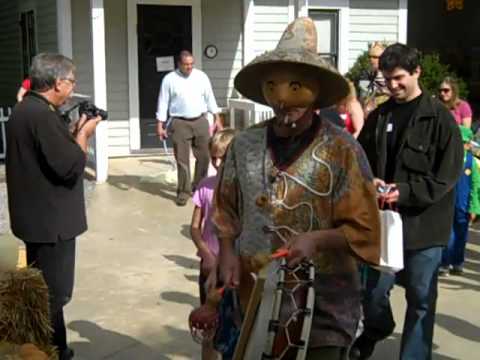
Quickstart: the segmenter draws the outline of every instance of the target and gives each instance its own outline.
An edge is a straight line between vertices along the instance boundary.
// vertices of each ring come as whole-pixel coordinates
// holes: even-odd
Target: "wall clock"
[[[212,59],[216,57],[218,53],[218,50],[216,46],[214,45],[207,45],[205,48],[204,53],[207,58]]]

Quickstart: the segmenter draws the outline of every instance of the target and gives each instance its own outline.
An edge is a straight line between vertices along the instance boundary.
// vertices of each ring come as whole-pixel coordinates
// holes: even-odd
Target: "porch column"
[[[71,0],[57,0],[57,22],[58,52],[72,59],[73,50],[72,49],[72,29],[71,6]]]
[[[296,13],[295,8],[296,10],[296,6],[295,2],[298,0],[288,0],[288,22],[290,23],[294,21],[296,17]]]
[[[407,30],[408,8],[408,0],[399,0],[399,7],[398,28],[398,42],[405,44],[407,43]]]
[[[244,66],[250,62],[255,57],[254,44],[254,0],[243,0],[243,22],[244,20],[243,29],[243,64]]]
[[[295,11],[295,18],[300,17],[306,17],[308,16],[308,12],[309,0],[297,0]]]
[[[93,62],[93,74],[94,96],[94,102],[97,107],[107,110],[107,95],[106,72],[105,32],[104,9],[104,4],[103,0],[90,0],[91,12],[92,36]],[[98,183],[102,183],[106,181],[108,177],[108,126],[107,121],[101,121],[97,127],[94,139],[94,146],[95,150],[94,155],[95,168],[96,172],[96,179]]]

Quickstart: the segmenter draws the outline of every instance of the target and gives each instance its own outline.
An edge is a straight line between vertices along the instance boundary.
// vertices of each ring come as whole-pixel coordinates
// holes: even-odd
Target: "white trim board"
[[[308,4],[308,11],[313,10],[339,10],[339,25],[338,52],[338,69],[340,73],[345,74],[348,70],[349,48],[349,34],[350,22],[349,18],[350,10],[350,0],[322,0],[320,5],[316,5],[314,1],[310,0]]]
[[[105,30],[104,0],[90,0],[91,16],[92,41],[93,57],[93,68],[94,102],[98,107],[107,110],[107,91],[106,68]],[[106,121],[102,121],[96,128],[94,140],[95,142],[95,163],[96,179],[98,183],[102,183],[108,180],[108,126]]]
[[[243,27],[243,66],[247,65],[255,57],[254,48],[254,1],[252,0],[243,0],[243,18],[244,22]]]
[[[401,43],[406,44],[407,42],[408,10],[408,0],[399,0],[399,7],[398,12],[399,10],[398,23],[398,37],[397,39],[399,43]]]
[[[309,0],[297,0],[296,5],[296,10],[295,17],[306,17],[308,16],[308,12]]]
[[[202,49],[201,36],[202,32],[201,15],[201,0],[127,0],[127,7],[128,59],[129,85],[129,105],[130,113],[129,117],[130,125],[130,151],[140,150],[140,138],[139,99],[138,59],[137,18],[137,5],[163,5],[186,6],[191,6],[192,10],[192,51],[198,68],[202,69]]]

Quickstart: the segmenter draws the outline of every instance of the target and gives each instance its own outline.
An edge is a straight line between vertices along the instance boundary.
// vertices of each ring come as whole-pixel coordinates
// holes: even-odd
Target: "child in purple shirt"
[[[216,276],[217,258],[219,250],[219,245],[211,218],[214,192],[217,181],[217,175],[205,178],[199,183],[193,196],[194,209],[191,224],[191,233],[192,239],[197,249],[197,255],[201,258],[199,282],[201,304],[204,304],[208,288],[215,286],[217,281]],[[225,129],[215,133],[209,143],[211,161],[214,168],[218,170],[222,163],[228,146],[232,140],[235,134],[235,130],[231,129]],[[217,354],[213,347],[212,341],[202,343],[202,360],[217,359]]]

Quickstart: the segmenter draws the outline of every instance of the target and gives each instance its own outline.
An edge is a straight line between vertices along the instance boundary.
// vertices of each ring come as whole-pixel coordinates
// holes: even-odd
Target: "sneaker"
[[[440,277],[441,276],[445,277],[449,276],[449,272],[450,270],[448,266],[441,266],[439,269],[438,273]]]
[[[58,355],[58,359],[61,360],[70,360],[74,358],[74,353],[73,349],[69,348],[65,348],[67,349],[60,350]]]
[[[373,354],[376,343],[377,342],[365,336],[359,336],[354,343],[351,348],[349,354],[349,360],[365,360],[370,358]]]
[[[177,195],[176,204],[178,206],[185,206],[187,204],[189,196],[188,194],[182,194],[184,193]]]
[[[462,264],[457,266],[453,266],[450,270],[450,274],[453,275],[459,275],[459,276],[463,275],[464,272]]]

